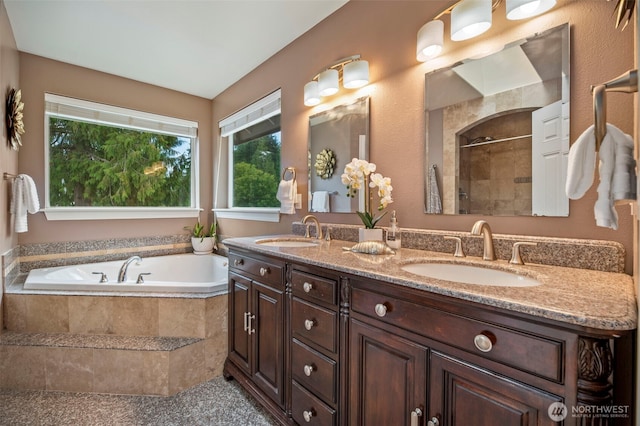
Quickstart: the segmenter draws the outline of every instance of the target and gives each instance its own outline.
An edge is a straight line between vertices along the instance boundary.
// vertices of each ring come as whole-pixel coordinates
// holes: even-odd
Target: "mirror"
[[[425,212],[436,214],[474,214],[504,216],[569,216],[569,203],[564,190],[569,146],[569,25],[565,24],[506,45],[501,51],[479,59],[464,60],[449,67],[428,73],[425,78],[426,153],[425,190]]]
[[[358,210],[360,201],[356,198],[347,197],[347,190],[341,179],[344,168],[354,157],[368,160],[369,118],[369,97],[357,99],[353,104],[341,105],[314,115],[309,118],[308,162],[309,178],[309,212],[351,213]]]

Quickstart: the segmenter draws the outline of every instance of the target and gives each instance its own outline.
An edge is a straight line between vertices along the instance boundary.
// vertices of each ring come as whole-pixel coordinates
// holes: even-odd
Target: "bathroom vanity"
[[[544,265],[513,266],[502,260],[492,262],[491,267],[539,280],[537,287],[502,287],[466,284],[419,276],[402,268],[420,262],[454,262],[453,255],[403,248],[391,257],[345,252],[342,247],[354,245],[345,241],[316,241],[308,246],[260,244],[256,238],[236,238],[224,241],[229,248],[229,354],[225,367],[225,377],[235,379],[283,424],[356,425],[544,425],[593,424],[589,413],[610,413],[603,424],[633,424],[632,393],[636,319],[635,299],[632,278],[624,274]],[[486,266],[480,258],[457,260],[458,264]]]

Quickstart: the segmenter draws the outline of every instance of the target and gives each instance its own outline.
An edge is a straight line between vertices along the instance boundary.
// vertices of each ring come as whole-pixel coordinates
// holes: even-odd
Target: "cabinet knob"
[[[270,273],[270,269],[267,267],[261,267],[259,271],[260,275],[264,277],[266,275]]]
[[[309,409],[311,410],[307,410],[303,411],[303,417],[306,422],[311,422],[312,419],[315,415],[315,413],[313,409]]]
[[[379,317],[383,317],[386,315],[387,311],[387,307],[385,304],[379,303],[381,304],[376,304],[375,308],[375,312]]]
[[[244,264],[244,263],[243,259],[234,259],[234,266],[236,266],[236,267]]]
[[[493,344],[495,344],[495,336],[488,332],[483,332],[474,337],[474,344],[476,348],[482,352],[488,352],[492,350]]]
[[[411,426],[419,426],[419,416],[420,418],[423,414],[421,409],[420,408],[416,408],[415,410],[411,412]]]
[[[304,366],[303,371],[304,369],[304,374],[308,377],[310,377],[313,372],[314,370],[315,372],[315,367],[312,365],[308,365],[308,364]]]
[[[303,289],[305,293],[309,293],[313,288],[313,286],[312,284],[308,282],[304,282],[303,287]]]
[[[432,419],[427,422],[427,426],[439,426],[439,421],[437,417],[432,417]]]
[[[315,325],[315,321],[314,320],[306,319],[304,322],[304,326],[306,330],[310,331]]]

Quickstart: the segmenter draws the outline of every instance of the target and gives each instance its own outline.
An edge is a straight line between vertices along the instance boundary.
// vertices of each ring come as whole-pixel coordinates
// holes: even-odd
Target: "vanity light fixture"
[[[341,79],[343,87],[349,89],[354,89],[366,86],[369,82],[369,66],[367,61],[360,59],[360,55],[354,55],[335,62],[319,73],[309,82],[304,87],[304,104],[307,106],[313,106],[318,105],[321,101],[321,97],[330,96],[336,94],[339,90],[339,83]]]
[[[503,0],[461,0],[440,13],[431,21],[422,26],[417,35],[417,45],[416,56],[418,61],[424,62],[439,55],[444,45],[444,23],[441,19],[445,14],[450,14],[451,32],[451,40],[456,41],[466,40],[482,34],[491,27],[492,14]],[[526,19],[543,13],[555,6],[557,0],[506,0],[506,12],[508,20]]]

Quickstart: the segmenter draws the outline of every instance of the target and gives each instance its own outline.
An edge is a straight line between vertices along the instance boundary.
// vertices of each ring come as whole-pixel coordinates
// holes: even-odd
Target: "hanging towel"
[[[276,197],[281,202],[280,213],[287,214],[295,214],[295,202],[297,195],[297,183],[295,179],[286,181],[284,179],[280,181]]]
[[[436,214],[442,214],[442,204],[439,190],[437,182],[436,171],[436,165],[429,167],[428,173],[427,190],[427,213]]]
[[[312,196],[312,211],[317,212],[330,212],[330,204],[329,195],[328,191],[315,191]]]
[[[635,199],[635,161],[633,157],[633,139],[613,125],[607,123],[607,132],[601,144],[599,152],[599,167],[600,181],[597,189],[598,197],[594,207],[594,212],[597,226],[606,227],[617,231],[618,225],[618,216],[614,206],[615,200],[630,199]]]
[[[571,199],[580,199],[592,185],[594,180],[596,159],[595,128],[593,124],[585,130],[571,146],[569,150],[567,172],[567,179],[565,187],[566,195]]]
[[[13,180],[12,195],[10,209],[11,213],[15,215],[14,222],[14,230],[18,233],[28,232],[27,216],[27,212],[31,214],[37,213],[40,207],[38,196],[35,184],[31,177],[25,174],[20,174]]]

